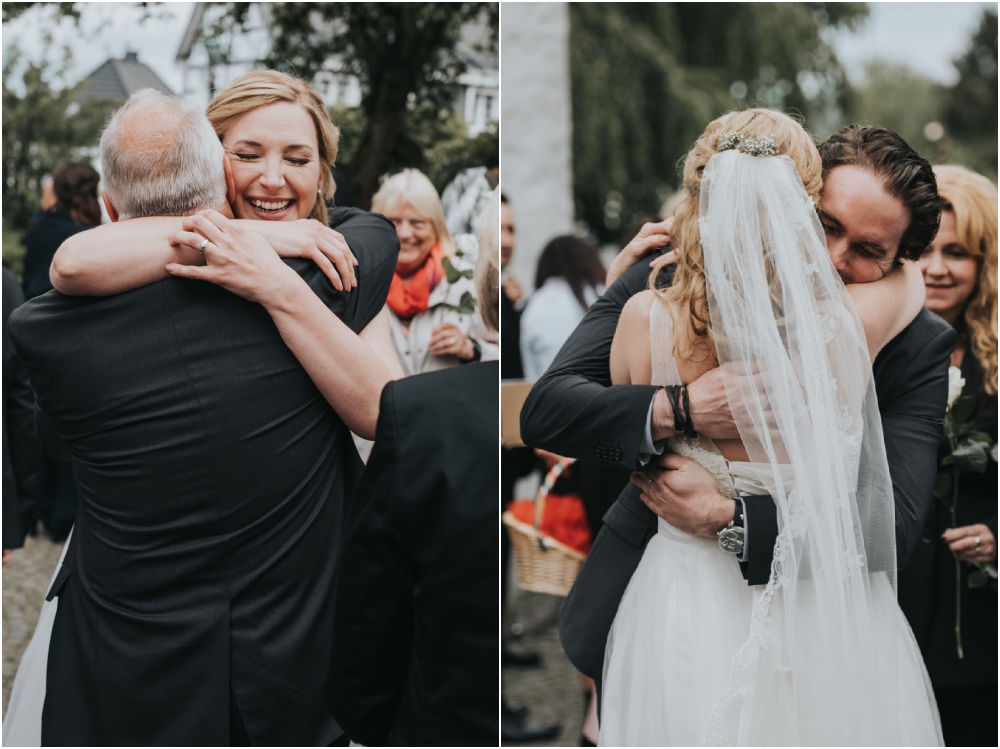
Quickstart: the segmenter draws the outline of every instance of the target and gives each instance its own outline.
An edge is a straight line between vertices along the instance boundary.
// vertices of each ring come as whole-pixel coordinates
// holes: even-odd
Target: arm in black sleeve
[[[881,383],[876,369],[876,382],[887,457],[892,481],[895,510],[896,562],[898,570],[905,567],[919,539],[932,506],[937,464],[938,447],[942,434],[947,399],[950,356],[956,341],[955,331],[942,323],[940,330],[917,350],[898,380]]]
[[[358,260],[357,273],[358,287],[347,293],[347,309],[344,322],[359,334],[379,313],[385,304],[395,269],[399,250],[399,244],[394,225],[382,215],[353,208],[335,208],[331,217],[330,227],[342,234]]]
[[[399,468],[399,436],[395,427],[393,400],[394,383],[390,382],[383,391],[375,444],[353,504],[337,587],[330,676],[327,687],[327,703],[334,716],[352,740],[368,746],[382,746],[395,720],[409,667],[414,615],[412,601],[414,564],[407,558],[403,524],[399,521],[398,506],[407,503],[407,483]]]
[[[646,288],[649,271],[646,261],[640,261],[619,278],[591,308],[566,342],[547,371],[531,390],[521,413],[521,435],[527,445],[542,448],[563,456],[590,460],[631,470],[639,467],[639,448],[644,435],[649,408],[657,388],[651,385],[611,385],[609,362],[612,343],[621,312],[628,299]]]

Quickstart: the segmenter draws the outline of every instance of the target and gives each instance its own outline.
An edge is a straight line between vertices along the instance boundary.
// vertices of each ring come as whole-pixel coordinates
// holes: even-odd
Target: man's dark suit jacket
[[[496,746],[499,739],[499,577],[496,500],[499,479],[496,452],[499,418],[497,406],[499,363],[490,361],[407,378],[387,385],[382,396],[375,443],[351,513],[338,586],[328,698],[331,710],[352,740],[368,745],[453,745]]]
[[[31,519],[37,492],[41,451],[35,434],[33,411],[33,397],[28,373],[13,347],[7,328],[7,321],[12,311],[25,301],[19,282],[10,270],[3,268],[3,383],[2,387],[3,407],[2,415],[3,447],[2,549],[6,550],[22,547]]]
[[[344,502],[350,498],[362,467],[348,430],[289,351],[264,308],[206,282],[173,278],[107,298],[67,297],[52,291],[22,306],[10,317],[10,333],[32,376],[42,420],[70,448],[82,502],[72,542],[50,594],[60,597],[49,653],[42,736],[46,745],[229,745],[231,693],[254,745],[326,745],[342,734],[324,701]],[[314,264],[303,259],[289,262],[325,304],[357,333],[383,308],[399,248],[392,223],[379,216],[349,209],[337,211],[331,224],[343,234],[359,260],[357,289],[338,293]]]
[[[650,268],[642,261],[631,268],[594,304],[530,394],[522,410],[521,427],[524,442],[568,457],[586,458],[632,470],[639,469],[638,454],[650,403],[657,388],[643,385],[611,386],[609,363],[611,345],[622,308],[630,297],[646,288]],[[898,566],[905,564],[919,536],[931,505],[936,467],[936,454],[946,402],[948,357],[955,344],[955,332],[939,318],[923,309],[916,319],[879,354],[873,367],[895,500]],[[596,679],[601,677],[607,636],[625,589],[642,556],[646,544],[656,531],[656,516],[639,499],[639,490],[630,483],[604,517],[604,525],[561,611],[560,631],[563,647],[576,669]],[[770,497],[747,497],[748,561],[741,566],[749,585],[765,584],[768,579],[777,529],[776,509]],[[660,279],[669,283],[672,270]]]

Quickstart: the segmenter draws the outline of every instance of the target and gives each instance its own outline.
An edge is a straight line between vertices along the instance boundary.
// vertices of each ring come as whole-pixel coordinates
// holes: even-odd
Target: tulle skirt
[[[2,728],[2,742],[4,746],[41,746],[41,728],[42,712],[46,691],[47,661],[51,636],[58,605],[58,598],[43,602],[33,635],[21,658],[15,677],[7,710],[4,716]],[[49,588],[53,584],[71,542],[72,529],[64,544],[61,555],[49,583]]]
[[[834,684],[807,666],[810,643],[784,643],[784,648],[795,647],[801,674],[782,666],[782,652],[752,655],[747,670],[751,675],[720,733],[715,710],[728,688],[735,658],[748,637],[753,607],[765,586],[748,587],[733,556],[722,551],[715,540],[687,535],[660,520],[658,533],[650,541],[621,602],[607,643],[600,725],[600,746],[688,746],[720,743],[720,734],[732,745],[823,745],[852,744],[912,746],[943,745],[936,705],[919,649],[884,572],[871,575],[872,623],[865,649],[874,655],[871,664],[856,678],[879,682],[866,692],[880,695],[876,708],[858,711],[857,722],[841,730],[830,722],[830,715],[851,711],[851,700],[857,698],[857,683]],[[800,604],[795,605],[805,632],[811,631],[808,584],[800,582]],[[771,605],[780,604],[780,592]]]

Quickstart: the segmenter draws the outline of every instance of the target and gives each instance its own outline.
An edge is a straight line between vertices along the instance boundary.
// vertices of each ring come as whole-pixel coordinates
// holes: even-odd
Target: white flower
[[[479,241],[474,234],[465,233],[454,238],[457,254],[466,256],[475,259],[478,254],[479,246]]]
[[[947,406],[948,404],[949,409],[961,394],[965,384],[965,380],[961,375],[961,369],[952,365],[949,369]]]

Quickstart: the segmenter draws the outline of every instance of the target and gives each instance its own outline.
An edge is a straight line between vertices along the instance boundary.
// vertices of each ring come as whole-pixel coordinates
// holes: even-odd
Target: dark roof
[[[146,88],[152,88],[169,95],[174,95],[170,88],[145,64],[138,61],[136,52],[126,52],[124,59],[109,59],[86,78],[91,83],[80,90],[80,99],[84,101],[95,98],[108,98],[118,100],[124,100],[137,91]]]

